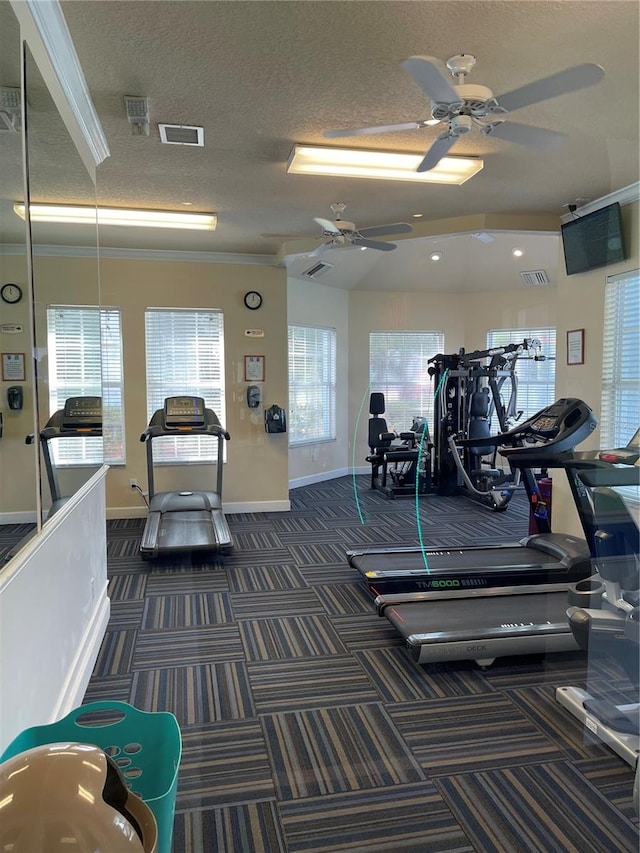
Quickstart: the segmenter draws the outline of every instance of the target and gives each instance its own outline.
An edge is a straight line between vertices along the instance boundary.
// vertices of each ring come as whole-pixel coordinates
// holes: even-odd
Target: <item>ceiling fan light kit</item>
[[[287,162],[287,173],[294,174],[345,177],[444,184],[461,185],[482,170],[484,164],[482,159],[471,157],[441,157],[438,163],[428,172],[417,172],[418,167],[423,159],[423,155],[414,153],[301,145],[295,144]]]
[[[449,59],[445,66],[439,59],[427,56],[412,56],[402,62],[402,66],[429,99],[432,119],[447,124],[447,130],[438,136],[416,167],[419,174],[427,173],[436,169],[459,138],[471,132],[476,125],[481,133],[537,150],[550,150],[559,146],[565,139],[565,134],[556,131],[512,122],[506,119],[509,112],[555,97],[595,85],[603,79],[605,72],[598,64],[586,63],[572,67],[518,88],[498,97],[487,86],[466,83],[465,79],[476,63],[475,57],[469,54],[459,54]],[[325,138],[334,138],[369,135],[423,128],[432,123],[423,119],[393,125],[329,131],[324,134]],[[457,82],[452,86],[446,74],[447,68]]]

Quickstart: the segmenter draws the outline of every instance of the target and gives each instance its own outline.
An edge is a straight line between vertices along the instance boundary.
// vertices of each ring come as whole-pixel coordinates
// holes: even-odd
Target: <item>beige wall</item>
[[[260,354],[265,356],[264,404],[287,405],[287,315],[285,271],[274,267],[248,264],[221,264],[105,258],[100,260],[101,304],[121,308],[122,316],[125,399],[126,466],[113,466],[107,478],[107,504],[112,514],[145,514],[139,496],[129,488],[129,478],[136,478],[143,489],[146,483],[145,449],[139,438],[147,423],[146,398],[144,310],[148,307],[218,308],[224,311],[226,410],[220,417],[230,434],[224,474],[223,503],[233,511],[233,504],[266,504],[288,500],[287,435],[267,435],[264,431],[262,408],[256,412],[247,408],[244,375],[244,355]],[[83,290],[83,282],[90,271],[91,259],[79,258],[39,257],[39,315],[49,303],[91,304]],[[215,466],[161,466],[156,475],[156,490],[215,487]],[[264,294],[263,308],[250,312],[243,304],[243,294],[253,288]],[[264,338],[246,338],[245,329],[263,328]]]
[[[6,522],[35,521],[36,496],[35,448],[25,445],[25,436],[34,432],[34,421],[32,399],[32,382],[2,381],[0,377],[0,410],[3,415],[4,433],[0,443],[0,517],[4,517]],[[11,282],[18,284],[22,289],[24,295],[20,303],[12,306],[0,301],[0,324],[19,324],[23,331],[18,334],[1,333],[0,338],[0,351],[5,352],[20,352],[25,354],[25,368],[27,378],[31,373],[31,344],[26,255],[10,255],[0,254],[0,284]],[[22,385],[24,390],[24,406],[21,412],[9,410],[6,395],[7,388],[15,384]]]
[[[349,328],[348,324],[349,302],[348,292],[323,285],[317,282],[304,282],[297,280],[288,280],[288,304],[289,322],[315,326],[324,326],[336,329],[336,441],[292,447],[289,452],[289,480],[294,484],[302,484],[310,478],[337,476],[346,472],[351,463],[348,451],[349,430],[348,409]]]
[[[591,406],[596,415],[600,418],[602,371],[604,299],[607,276],[637,269],[640,265],[639,235],[640,231],[639,204],[635,202],[622,208],[624,236],[628,259],[620,264],[566,277],[563,258],[559,257],[559,266],[557,332],[558,340],[556,374],[556,396],[573,396],[581,398]],[[559,531],[581,534],[581,529],[565,477],[555,476],[554,481],[553,504],[553,527]],[[567,366],[566,361],[566,331],[576,329],[585,329],[584,364]],[[579,447],[584,450],[594,449],[600,447],[600,429]]]

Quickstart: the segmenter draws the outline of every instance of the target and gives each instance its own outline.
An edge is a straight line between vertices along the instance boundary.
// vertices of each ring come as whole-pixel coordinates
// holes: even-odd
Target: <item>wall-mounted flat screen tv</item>
[[[600,209],[562,224],[561,229],[566,270],[568,275],[584,272],[621,261],[625,259],[622,231],[620,203],[616,202]]]

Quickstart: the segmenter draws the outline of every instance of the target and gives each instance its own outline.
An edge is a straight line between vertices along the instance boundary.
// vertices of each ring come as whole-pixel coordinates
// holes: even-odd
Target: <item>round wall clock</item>
[[[22,290],[18,285],[11,283],[6,283],[0,290],[0,295],[3,301],[10,304],[18,303],[22,298]]]
[[[261,307],[263,301],[262,296],[259,292],[251,290],[244,294],[244,303],[247,308],[251,310],[255,310]]]

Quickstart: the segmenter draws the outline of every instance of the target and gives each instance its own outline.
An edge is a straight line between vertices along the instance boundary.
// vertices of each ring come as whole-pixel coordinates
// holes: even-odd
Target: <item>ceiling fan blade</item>
[[[456,103],[461,100],[453,85],[449,82],[444,64],[437,58],[426,56],[412,56],[401,63],[403,67],[420,87],[431,101],[445,103]]]
[[[370,240],[362,237],[356,237],[351,240],[351,244],[354,245],[365,248],[369,248],[384,251],[391,251],[396,248],[396,244],[387,242],[382,242]]]
[[[426,123],[425,121],[414,121],[391,125],[376,126],[342,130],[335,130],[327,131],[322,135],[326,138],[338,138],[354,136],[382,134],[388,132],[404,131],[420,129],[424,127]]]
[[[413,229],[411,225],[407,223],[394,223],[388,225],[359,229],[358,234],[363,237],[370,237],[406,233],[410,233]]]
[[[438,163],[447,153],[456,141],[456,137],[450,134],[443,134],[437,138],[417,168],[417,172],[425,172],[435,167]]]
[[[340,235],[341,233],[335,222],[322,218],[314,217],[314,221],[318,223],[323,229],[325,231],[332,234]]]
[[[585,63],[565,70],[534,82],[495,98],[499,107],[507,111],[511,111],[548,99],[595,85],[605,77],[605,71],[601,66],[591,63]]]
[[[487,135],[535,149],[546,150],[552,150],[559,147],[566,139],[566,135],[559,132],[537,127],[506,121],[502,121],[483,126],[482,132]]]

